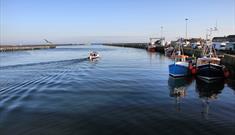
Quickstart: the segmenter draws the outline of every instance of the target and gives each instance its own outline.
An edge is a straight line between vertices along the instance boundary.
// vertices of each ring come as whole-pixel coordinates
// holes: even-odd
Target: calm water
[[[179,134],[196,135],[200,134],[205,135],[235,134],[235,91],[224,82],[208,85],[191,78],[173,79],[168,76],[168,64],[173,62],[163,55],[156,53],[149,54],[144,50],[139,49],[110,47],[99,45],[95,46],[74,46],[60,47],[56,49],[31,51],[0,53],[0,68],[0,135],[7,135],[93,135],[111,135],[120,134],[127,135],[129,134],[134,135]],[[90,61],[86,59],[89,51],[96,50],[101,54],[101,58],[96,61]],[[179,94],[173,94],[178,91]]]

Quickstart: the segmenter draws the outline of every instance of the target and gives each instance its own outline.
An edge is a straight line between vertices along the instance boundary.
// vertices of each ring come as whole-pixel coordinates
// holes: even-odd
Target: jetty
[[[0,52],[16,51],[28,50],[32,50],[45,49],[49,49],[56,48],[56,45],[0,45]]]

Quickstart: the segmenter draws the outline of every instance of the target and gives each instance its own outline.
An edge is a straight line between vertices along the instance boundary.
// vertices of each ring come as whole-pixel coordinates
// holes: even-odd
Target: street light
[[[188,36],[188,32],[187,34],[188,28],[187,29],[188,25],[188,18],[185,19],[186,23],[186,37],[185,37],[187,40]]]

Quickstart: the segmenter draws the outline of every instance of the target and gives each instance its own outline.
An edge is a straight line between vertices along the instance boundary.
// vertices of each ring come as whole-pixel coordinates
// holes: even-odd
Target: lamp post
[[[188,30],[188,18],[185,19],[186,25],[186,37],[185,37],[187,40],[188,36],[188,32],[187,34]]]

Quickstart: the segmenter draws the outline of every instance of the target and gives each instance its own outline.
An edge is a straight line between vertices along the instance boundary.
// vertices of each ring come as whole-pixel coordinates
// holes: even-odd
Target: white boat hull
[[[91,60],[96,59],[100,57],[101,56],[97,55],[95,56],[89,56],[90,61]]]

